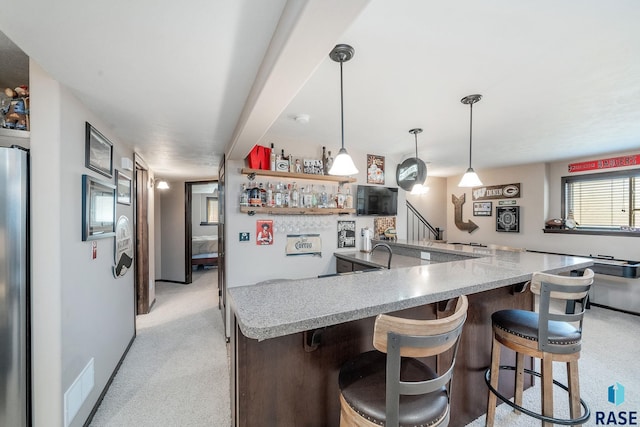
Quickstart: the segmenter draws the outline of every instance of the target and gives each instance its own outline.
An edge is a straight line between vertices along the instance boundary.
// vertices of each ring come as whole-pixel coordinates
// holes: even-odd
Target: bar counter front
[[[232,422],[234,426],[261,426],[330,427],[339,425],[340,406],[337,376],[341,365],[358,354],[371,350],[375,315],[386,313],[406,317],[427,319],[445,317],[448,301],[462,295],[469,296],[469,309],[461,340],[453,378],[450,427],[463,426],[485,413],[487,394],[483,373],[490,364],[491,342],[491,313],[504,308],[534,309],[532,293],[516,291],[536,272],[559,273],[583,269],[594,264],[592,259],[559,255],[491,249],[480,247],[429,242],[388,242],[393,249],[391,268],[387,269],[386,252],[371,254],[339,252],[335,254],[336,261],[385,268],[329,277],[274,281],[255,285],[229,288],[228,295],[232,311],[231,348],[231,400]],[[513,355],[505,352],[503,363],[509,363]],[[437,370],[437,361],[432,361],[433,367]]]

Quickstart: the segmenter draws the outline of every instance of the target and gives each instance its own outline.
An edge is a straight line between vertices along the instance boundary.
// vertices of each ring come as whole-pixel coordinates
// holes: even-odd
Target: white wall
[[[443,239],[447,240],[447,207],[443,200],[446,200],[447,192],[447,179],[440,177],[428,177],[425,184],[429,187],[429,191],[425,194],[419,195],[412,195],[407,191],[406,198],[410,203],[414,205],[427,221],[434,227],[440,228],[443,233]],[[395,173],[395,165],[394,167],[394,175]]]
[[[161,214],[160,222],[161,226],[161,239],[162,245],[160,246],[161,256],[160,268],[161,274],[157,280],[164,280],[181,282],[185,282],[186,278],[185,263],[185,181],[169,181],[169,189],[156,191],[156,195],[160,195],[161,202],[160,206]]]
[[[473,217],[471,190],[456,187],[460,176],[447,179],[447,241],[452,242],[474,242],[486,244],[498,244],[535,250],[582,255],[609,255],[619,259],[640,260],[640,241],[634,237],[612,236],[576,235],[543,233],[544,224],[547,219],[561,217],[561,177],[569,175],[568,170],[569,163],[605,158],[609,155],[601,155],[594,158],[580,158],[546,164],[535,164],[488,170],[476,170],[485,185],[494,185],[514,183],[521,183],[522,196],[517,201],[517,205],[521,207],[521,225],[519,233],[495,232],[495,208],[499,202],[494,199],[492,217]],[[473,220],[480,228],[471,234],[457,229],[454,223],[454,209],[451,199],[451,194],[459,195],[466,193],[466,202],[463,207],[463,221]],[[611,157],[628,154],[638,153],[612,153]]]
[[[228,287],[248,285],[268,279],[314,277],[318,275],[336,272],[333,252],[359,250],[361,242],[360,229],[366,227],[373,228],[374,216],[339,215],[319,216],[287,216],[302,220],[314,218],[330,222],[328,227],[314,227],[307,230],[308,233],[319,233],[322,240],[322,256],[285,256],[286,233],[275,232],[273,245],[263,246],[256,245],[256,219],[271,219],[277,222],[283,220],[283,216],[260,214],[252,216],[239,213],[239,195],[242,184],[249,182],[246,176],[239,173],[241,168],[246,166],[244,161],[226,161],[226,218],[227,222],[226,249],[227,268],[226,275]],[[337,249],[337,220],[356,220],[356,248]],[[350,184],[354,197],[357,184],[366,184],[366,153],[349,148],[349,152],[359,170],[356,183]],[[405,192],[400,189],[398,193],[398,212],[396,226],[399,238],[406,238],[406,217]],[[396,187],[395,172],[399,159],[388,156],[385,159],[385,186]],[[297,147],[294,151],[294,157],[320,158],[321,149],[312,151],[307,147]],[[250,232],[251,238],[250,242],[239,242],[239,232]],[[277,182],[277,178],[257,176],[256,182]],[[326,187],[328,193],[337,191],[338,183],[327,182]],[[297,180],[298,185],[306,183],[322,186],[322,182],[303,181]],[[370,154],[385,155],[385,153],[369,153]],[[287,183],[295,180],[285,179]],[[276,147],[278,152],[282,147]],[[287,154],[288,149],[284,147]]]
[[[34,426],[63,426],[63,395],[91,358],[95,358],[95,386],[73,421],[71,426],[82,426],[134,334],[135,299],[133,270],[118,280],[113,277],[114,253],[114,238],[97,239],[97,259],[91,259],[91,242],[83,242],[81,237],[82,173],[113,183],[113,179],[102,177],[84,167],[85,143],[85,121],[90,122],[114,143],[114,167],[119,165],[121,156],[133,157],[133,151],[111,135],[108,127],[89,111],[64,87],[49,77],[33,60],[30,65],[31,107],[32,215],[32,333]],[[117,205],[116,217],[124,214],[133,220],[133,206]]]
[[[192,193],[192,236],[212,236],[218,234],[218,227],[210,225],[201,225],[201,222],[206,221],[206,201],[208,197],[213,197],[213,193],[206,194],[198,193]]]

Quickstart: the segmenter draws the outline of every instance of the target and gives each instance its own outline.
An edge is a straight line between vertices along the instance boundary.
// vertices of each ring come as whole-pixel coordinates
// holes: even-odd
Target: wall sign
[[[623,167],[640,165],[640,154],[635,155],[622,156],[604,159],[568,164],[568,172],[577,172],[602,169]]]
[[[513,206],[509,207],[496,207],[496,231],[501,232],[519,232],[519,206]]]
[[[114,277],[118,278],[122,277],[128,272],[132,265],[133,259],[133,241],[130,224],[128,218],[125,216],[120,216],[116,224],[115,230],[115,265],[113,268]]]
[[[470,233],[479,228],[477,224],[470,220],[466,222],[463,221],[463,211],[462,206],[466,200],[466,193],[464,193],[459,198],[452,194],[452,202],[454,205],[454,221],[457,228],[463,231],[467,231]]]
[[[273,245],[273,220],[256,220],[256,245]]]
[[[286,252],[286,256],[305,255],[316,255],[321,256],[322,242],[319,234],[298,234],[296,235],[287,235]]]
[[[472,190],[472,197],[473,201],[510,198],[517,198],[521,197],[521,183],[514,183],[516,184],[498,185],[492,186],[474,187]]]
[[[356,239],[355,235],[356,225],[355,221],[337,221],[337,248],[354,248]]]
[[[476,216],[491,216],[492,214],[492,202],[474,202],[473,205],[473,215]]]

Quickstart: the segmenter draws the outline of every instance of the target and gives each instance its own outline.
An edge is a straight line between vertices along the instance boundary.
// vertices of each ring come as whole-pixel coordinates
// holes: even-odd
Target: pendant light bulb
[[[479,101],[482,97],[482,95],[474,94],[465,97],[461,99],[461,103],[470,105],[470,131],[469,154],[469,166],[457,187],[474,187],[483,185],[481,181],[476,173],[472,167],[472,126],[473,108],[473,104]]]
[[[344,147],[344,111],[343,80],[343,63],[351,59],[354,54],[354,48],[345,44],[337,44],[329,55],[332,60],[340,63],[340,91],[341,113],[341,148],[334,160],[332,166],[328,172],[331,175],[340,175],[345,176],[358,174],[358,170],[355,165],[352,158]]]

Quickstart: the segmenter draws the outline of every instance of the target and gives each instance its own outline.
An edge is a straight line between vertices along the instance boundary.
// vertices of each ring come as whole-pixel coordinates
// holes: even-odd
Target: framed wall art
[[[85,166],[90,169],[110,178],[113,176],[113,144],[90,124],[91,123],[86,122],[85,131]]]
[[[520,206],[497,206],[496,209],[496,231],[501,232],[519,232],[520,216]]]
[[[367,156],[367,183],[372,184],[385,184],[385,157],[369,154]]]
[[[356,232],[356,221],[340,221],[340,219],[337,223],[337,248],[355,248]]]
[[[473,205],[473,215],[476,216],[491,216],[492,214],[492,202],[474,202]]]
[[[115,235],[115,186],[110,183],[100,181],[88,175],[82,175],[82,241],[111,237]]]
[[[131,205],[131,200],[132,180],[127,176],[118,170],[116,170],[116,177],[117,199],[117,204]]]

